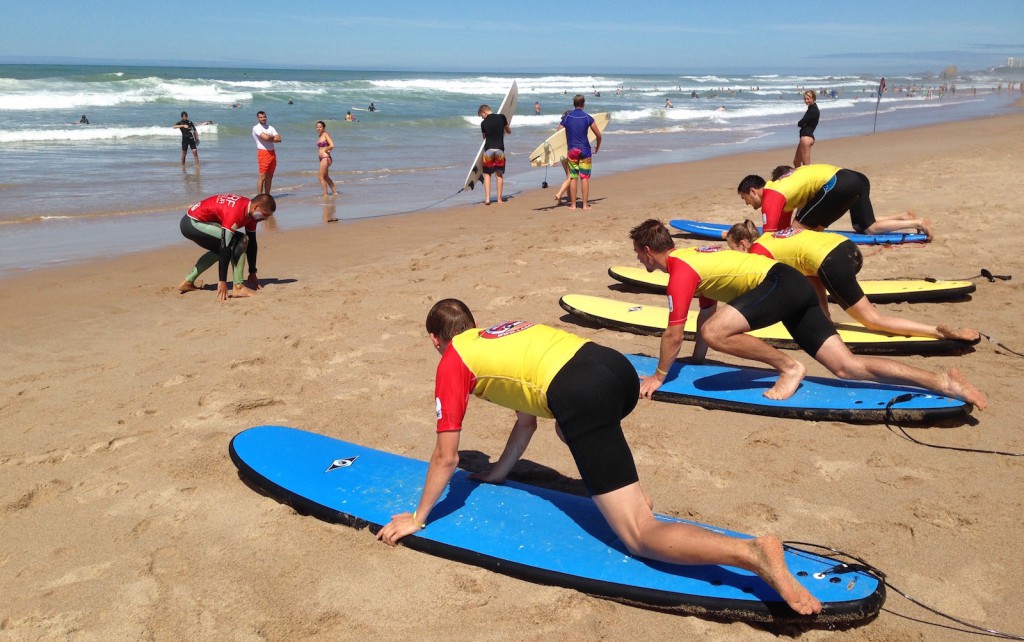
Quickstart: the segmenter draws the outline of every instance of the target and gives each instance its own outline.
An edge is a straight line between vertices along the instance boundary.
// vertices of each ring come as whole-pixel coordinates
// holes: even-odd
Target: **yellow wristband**
[[[657,367],[655,372],[657,373],[655,374],[660,374],[664,376],[667,376],[668,372],[661,369],[659,368],[661,367]]]
[[[417,512],[414,510],[412,517],[413,522],[418,526],[421,530],[426,528],[426,524],[419,521],[417,517]]]

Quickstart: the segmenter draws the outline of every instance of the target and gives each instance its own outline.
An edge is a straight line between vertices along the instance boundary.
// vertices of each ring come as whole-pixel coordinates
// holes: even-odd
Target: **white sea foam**
[[[12,131],[0,131],[0,143],[66,141],[87,141],[116,140],[144,137],[170,137],[181,138],[180,130],[172,127],[105,127],[89,125],[81,125],[68,128]],[[196,126],[201,136],[217,133],[217,124]]]

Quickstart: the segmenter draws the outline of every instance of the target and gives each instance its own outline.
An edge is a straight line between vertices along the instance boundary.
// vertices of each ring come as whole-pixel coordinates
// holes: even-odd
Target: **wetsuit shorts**
[[[870,199],[870,184],[868,178],[862,173],[846,169],[841,169],[819,189],[804,206],[800,208],[795,220],[805,227],[812,229],[828,227],[849,211],[853,228],[859,233],[864,233],[876,221]]]
[[[580,149],[574,148],[568,152],[567,159],[569,171],[569,176],[572,179],[587,180],[591,177],[592,161],[592,156],[583,157]]]
[[[495,174],[502,177],[506,164],[504,151],[500,149],[489,149],[484,152],[482,159],[482,170],[484,174]]]
[[[828,291],[844,310],[853,306],[865,295],[857,280],[856,276],[862,268],[863,260],[862,253],[853,241],[847,240],[837,246],[826,256],[818,270],[817,274]]]
[[[197,149],[197,145],[195,139],[190,135],[183,137],[181,142],[182,152],[186,151],[190,148],[193,149]]]
[[[639,379],[636,371],[624,356],[611,349],[588,341],[554,377],[547,391],[548,404],[560,428],[590,495],[601,495],[627,486],[639,480],[632,454],[623,434],[621,420],[633,410],[639,399]]]
[[[806,278],[796,269],[781,263],[770,268],[761,284],[729,302],[731,306],[741,313],[753,330],[769,326],[781,321],[792,337],[805,352],[813,357],[826,340],[837,333],[834,325],[825,315],[820,306],[817,294]]]
[[[277,162],[276,153],[272,151],[259,149],[258,152],[258,159],[259,173],[271,175],[275,172]]]

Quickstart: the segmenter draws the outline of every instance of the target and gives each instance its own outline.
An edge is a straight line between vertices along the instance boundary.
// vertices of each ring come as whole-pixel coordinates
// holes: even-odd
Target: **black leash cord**
[[[894,615],[920,623],[961,632],[1011,640],[1024,640],[1024,636],[1000,631],[976,625],[933,608],[912,597],[889,582],[884,572],[862,559],[831,547],[813,543],[796,541],[783,541],[784,546],[791,548],[798,547],[808,547],[828,551],[832,555],[823,555],[831,559],[835,556],[855,560],[858,564],[850,564],[838,560],[842,571],[853,570],[865,572],[875,577],[891,590],[913,604],[935,615],[953,622],[965,628],[960,628],[941,623],[929,621],[897,613],[889,609],[882,609]]]
[[[965,452],[987,454],[993,454],[1014,457],[1019,457],[1024,456],[1024,453],[980,449],[932,444],[921,441],[911,436],[902,425],[901,427],[894,419],[891,411],[893,404],[902,403],[910,400],[916,396],[920,396],[921,393],[906,393],[893,398],[886,404],[885,424],[886,428],[895,434],[917,444],[934,448]]]

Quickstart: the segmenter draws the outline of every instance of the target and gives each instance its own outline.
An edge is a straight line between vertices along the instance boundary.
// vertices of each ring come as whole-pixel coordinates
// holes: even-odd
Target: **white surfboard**
[[[482,181],[483,171],[482,158],[484,150],[484,142],[481,142],[479,149],[471,166],[464,185],[464,189],[468,188],[473,189],[478,182]],[[509,122],[511,122],[515,112],[518,96],[518,89],[516,81],[513,81],[510,88],[496,113],[505,115]]]
[[[539,167],[556,165],[566,158],[568,151],[566,134],[564,129],[559,129],[536,148],[530,155],[530,165]],[[603,133],[610,120],[610,114],[602,112],[591,114],[599,130]],[[592,130],[588,132],[588,140],[593,144],[597,139]]]

